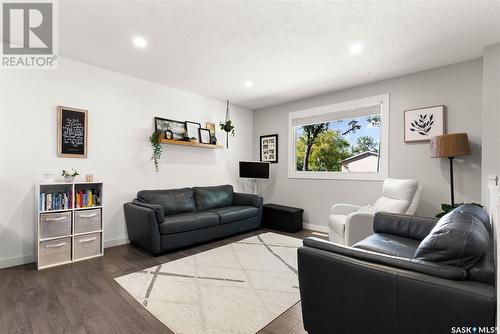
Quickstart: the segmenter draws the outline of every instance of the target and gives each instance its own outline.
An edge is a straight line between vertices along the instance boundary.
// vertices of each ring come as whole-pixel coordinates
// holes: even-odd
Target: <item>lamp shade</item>
[[[431,158],[453,157],[470,155],[471,153],[468,137],[467,133],[456,133],[454,134],[448,134],[437,136],[431,137]]]

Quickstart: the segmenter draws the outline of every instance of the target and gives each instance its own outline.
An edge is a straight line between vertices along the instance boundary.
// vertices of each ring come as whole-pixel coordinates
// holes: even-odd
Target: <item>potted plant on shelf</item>
[[[158,131],[154,131],[149,138],[149,142],[150,142],[152,149],[152,155],[150,160],[155,162],[154,163],[156,172],[159,172],[159,161],[161,157],[162,152],[162,148],[160,144],[160,143],[162,136],[162,132]]]
[[[229,133],[231,133],[234,138],[235,132],[235,128],[230,119],[229,106],[229,100],[227,100],[226,103],[226,111],[225,122],[220,122],[220,127],[225,133],[226,131],[226,148],[228,148],[228,143]]]
[[[80,175],[79,174],[75,169],[70,169],[72,170],[63,170],[62,173],[63,178],[64,176],[64,181],[67,182],[73,182],[76,176]]]

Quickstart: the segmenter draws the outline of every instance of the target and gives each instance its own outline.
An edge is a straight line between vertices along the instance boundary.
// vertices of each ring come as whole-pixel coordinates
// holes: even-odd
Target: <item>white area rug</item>
[[[143,306],[171,330],[178,334],[218,333],[255,333],[299,301],[299,295],[297,271],[297,248],[301,246],[302,240],[273,233],[265,233],[201,253],[120,277],[114,279]]]

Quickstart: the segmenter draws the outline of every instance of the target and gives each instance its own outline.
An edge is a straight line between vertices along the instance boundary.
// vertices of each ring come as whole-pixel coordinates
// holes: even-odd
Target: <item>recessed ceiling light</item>
[[[254,82],[252,81],[246,81],[245,83],[245,87],[248,88],[252,88],[254,86]]]
[[[146,39],[140,36],[135,36],[133,39],[133,43],[135,47],[140,48],[145,48],[147,46],[147,42]]]
[[[350,46],[349,51],[352,54],[358,54],[363,50],[363,46],[359,43],[355,43]]]

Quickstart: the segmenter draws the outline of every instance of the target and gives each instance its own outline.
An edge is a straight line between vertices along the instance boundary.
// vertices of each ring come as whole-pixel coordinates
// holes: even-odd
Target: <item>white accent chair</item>
[[[373,222],[374,214],[378,211],[383,211],[392,213],[409,214],[414,214],[419,203],[423,189],[416,180],[392,179],[386,179],[383,184],[382,195],[373,206],[361,206],[350,204],[336,204],[331,207],[331,214],[329,218],[329,241],[346,246],[351,246],[374,233],[373,228]]]

